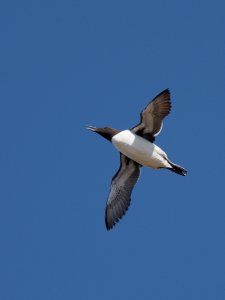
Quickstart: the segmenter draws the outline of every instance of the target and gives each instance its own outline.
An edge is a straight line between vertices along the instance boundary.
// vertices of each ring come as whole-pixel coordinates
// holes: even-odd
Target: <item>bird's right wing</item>
[[[107,230],[109,230],[118,222],[127,211],[130,204],[132,190],[138,179],[140,174],[140,165],[122,154],[120,154],[120,167],[119,169],[112,179],[110,191],[106,206],[105,217],[105,221]]]

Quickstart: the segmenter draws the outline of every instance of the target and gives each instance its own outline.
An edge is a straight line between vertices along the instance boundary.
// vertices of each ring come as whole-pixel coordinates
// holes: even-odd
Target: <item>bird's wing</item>
[[[127,211],[130,204],[132,190],[138,179],[140,174],[140,165],[122,154],[120,154],[120,167],[119,169],[112,179],[110,191],[106,206],[105,215],[105,222],[107,230],[110,230],[122,217]]]
[[[140,123],[131,129],[133,132],[139,135],[152,142],[153,142],[155,138],[154,137],[159,134],[162,128],[163,124],[163,120],[170,112],[171,108],[170,93],[169,89],[166,89],[156,96],[147,106],[141,113],[141,119]]]

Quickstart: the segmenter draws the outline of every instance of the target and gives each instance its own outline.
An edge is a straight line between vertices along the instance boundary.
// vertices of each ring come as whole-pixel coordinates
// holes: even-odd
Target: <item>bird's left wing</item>
[[[127,211],[130,204],[132,190],[138,179],[140,174],[140,165],[122,154],[120,154],[120,167],[119,169],[112,179],[110,191],[109,196],[107,202],[105,214],[105,221],[107,230],[110,230],[122,217]]]
[[[132,128],[132,131],[137,134],[152,142],[153,142],[155,138],[160,132],[162,128],[163,124],[163,119],[170,113],[171,107],[170,93],[169,89],[166,89],[156,96],[147,106],[141,113],[141,119],[139,124]]]

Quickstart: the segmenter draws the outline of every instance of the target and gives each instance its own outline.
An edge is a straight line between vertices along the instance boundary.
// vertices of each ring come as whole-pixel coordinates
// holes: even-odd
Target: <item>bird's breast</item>
[[[169,162],[168,164],[166,153],[156,145],[141,137],[135,134],[129,130],[124,130],[113,136],[112,141],[113,144],[119,152],[123,153],[123,154],[142,165],[154,168],[169,167]]]

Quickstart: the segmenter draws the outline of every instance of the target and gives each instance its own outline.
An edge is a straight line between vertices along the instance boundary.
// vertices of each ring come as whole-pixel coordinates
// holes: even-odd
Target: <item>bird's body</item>
[[[129,130],[125,130],[120,132],[112,137],[112,142],[116,149],[123,154],[143,166],[150,167],[155,169],[164,168],[172,168],[169,162],[166,154],[163,150],[153,143],[137,135]]]
[[[90,126],[86,128],[99,134],[111,142],[120,153],[120,166],[117,172],[112,179],[110,191],[107,202],[105,214],[105,222],[108,230],[112,228],[126,212],[130,204],[132,190],[138,179],[140,174],[140,167],[145,166],[155,169],[159,169],[164,168],[174,172],[180,175],[184,176],[188,173],[184,168],[173,163],[168,159],[167,155],[163,150],[153,143],[157,135],[161,132],[163,124],[163,120],[169,113],[171,108],[170,93],[168,89],[166,89],[154,98],[141,113],[141,118],[140,123],[131,129],[123,130],[119,130],[108,127],[101,128]]]

